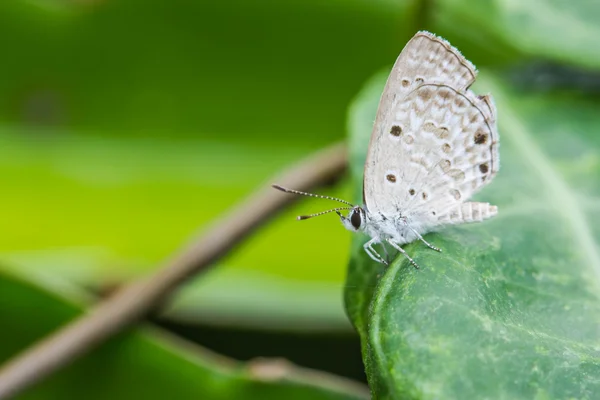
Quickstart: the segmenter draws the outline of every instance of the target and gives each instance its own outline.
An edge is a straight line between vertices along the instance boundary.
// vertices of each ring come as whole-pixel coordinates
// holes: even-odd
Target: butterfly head
[[[352,232],[363,231],[367,223],[367,218],[365,210],[359,206],[354,206],[350,211],[347,217],[341,214],[343,213],[336,211],[339,216],[345,228]]]

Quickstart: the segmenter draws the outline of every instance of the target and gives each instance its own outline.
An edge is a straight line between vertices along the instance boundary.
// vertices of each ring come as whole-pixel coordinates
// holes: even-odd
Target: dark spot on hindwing
[[[486,163],[482,164],[480,164],[479,167],[480,172],[484,174],[488,172],[489,170],[488,164]]]
[[[415,190],[414,189],[410,189],[409,192],[410,195],[414,195],[415,194]]]
[[[386,178],[389,182],[394,183],[396,182],[396,176],[392,174],[388,174],[387,173]]]
[[[474,138],[474,143],[477,144],[485,144],[487,140],[487,134],[482,131],[484,130],[480,129],[475,133]]]

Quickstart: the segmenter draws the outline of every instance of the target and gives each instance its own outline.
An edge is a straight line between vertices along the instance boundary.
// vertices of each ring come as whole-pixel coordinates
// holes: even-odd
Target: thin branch
[[[285,359],[259,357],[246,362],[237,361],[200,346],[163,329],[152,326],[144,329],[156,337],[161,338],[163,342],[171,344],[192,357],[197,357],[203,364],[209,363],[217,371],[224,375],[243,377],[254,382],[288,382],[303,386],[307,386],[341,394],[357,399],[371,399],[370,391],[367,385],[352,379],[340,376],[327,372],[299,366]]]
[[[269,382],[287,381],[309,386],[317,386],[329,390],[347,394],[357,398],[370,398],[370,391],[367,386],[361,383],[347,378],[316,370],[298,366],[285,359],[275,359],[259,358],[250,361],[248,364],[248,370],[251,377],[258,380]]]
[[[186,246],[154,274],[127,285],[86,314],[38,342],[0,368],[0,399],[5,399],[16,394],[81,356],[149,313],[169,295],[184,281],[196,273],[205,271],[216,261],[225,255],[258,227],[274,216],[282,208],[295,200],[295,196],[290,196],[276,191],[269,186],[265,185],[221,219],[212,224],[199,239]],[[347,164],[346,150],[344,144],[337,144],[321,151],[295,165],[269,183],[279,183],[305,191],[333,180],[343,172]]]

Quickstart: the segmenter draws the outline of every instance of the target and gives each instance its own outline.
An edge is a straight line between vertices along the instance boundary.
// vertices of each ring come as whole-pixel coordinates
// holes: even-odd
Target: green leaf
[[[495,180],[475,197],[499,206],[499,216],[484,223],[447,228],[426,238],[444,251],[436,254],[417,241],[404,247],[422,268],[417,271],[401,256],[386,269],[370,260],[361,248],[364,238],[355,238],[345,294],[347,313],[361,337],[364,361],[374,398],[391,399],[461,399],[480,398],[499,399],[600,398],[600,251],[598,247],[600,219],[600,117],[598,100],[571,95],[541,95],[520,93],[510,89],[510,84],[483,70],[478,80],[477,93],[491,92],[498,108],[500,138],[501,168]],[[362,168],[375,111],[387,72],[376,77],[368,84],[350,110],[350,127],[353,177],[358,200],[362,181]]]
[[[511,48],[528,57],[537,57],[589,68],[600,68],[600,45],[595,38],[600,37],[600,7],[596,0],[583,0],[575,2],[567,0],[541,0],[529,1],[507,0],[486,0],[482,1],[460,0],[443,0],[435,2],[430,13],[435,32],[443,32],[449,37],[467,37],[486,53],[497,55],[509,53]],[[467,50],[461,43],[456,42],[460,49]]]
[[[265,374],[259,375],[253,365],[236,362],[175,338],[162,331],[147,327],[130,330],[107,342],[86,356],[17,397],[20,400],[47,399],[111,399],[115,400],[136,398],[153,399],[173,398],[178,399],[299,399],[347,400],[366,398],[352,384],[343,388],[337,385],[342,381],[330,386],[321,384],[319,376],[311,373],[291,378]],[[0,274],[0,291],[2,298],[0,305],[0,321],[10,321],[2,324],[0,331],[0,364],[70,320],[82,314],[81,302],[74,302],[40,287],[5,274]]]

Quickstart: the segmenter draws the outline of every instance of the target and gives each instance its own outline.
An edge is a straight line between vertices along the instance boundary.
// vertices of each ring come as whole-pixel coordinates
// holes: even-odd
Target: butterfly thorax
[[[340,215],[343,225],[349,230],[355,232],[361,232],[374,239],[378,242],[383,242],[390,239],[399,244],[409,243],[418,238],[414,231],[425,234],[426,228],[417,223],[417,224],[408,217],[401,214],[393,217],[387,217],[380,213],[372,213],[364,206],[360,207],[356,206],[350,213],[347,218]]]
[[[410,243],[418,238],[414,231],[421,233],[425,233],[426,229],[419,224],[414,222],[408,217],[401,215],[391,218],[379,213],[371,213],[366,209],[364,215],[365,216],[364,227],[361,227],[362,232],[380,242],[390,239],[399,244]]]

